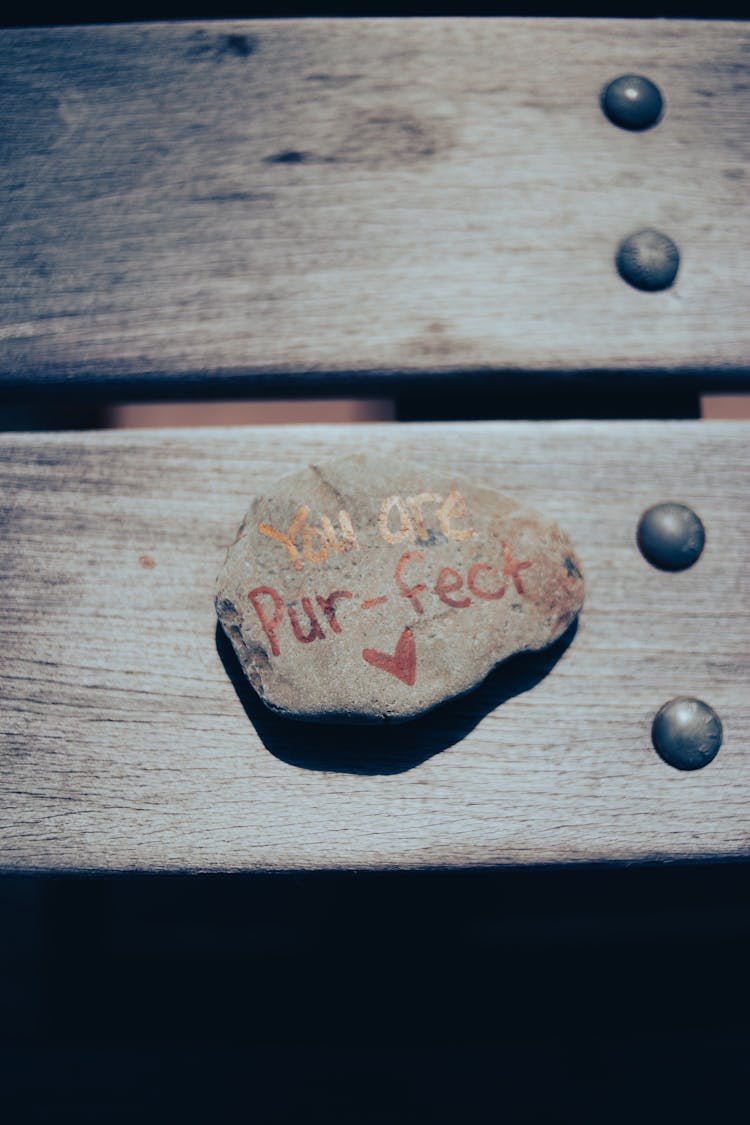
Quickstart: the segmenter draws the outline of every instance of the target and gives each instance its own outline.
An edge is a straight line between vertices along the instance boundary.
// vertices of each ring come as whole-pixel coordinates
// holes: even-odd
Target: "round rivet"
[[[658,87],[648,79],[642,76],[629,74],[620,76],[607,85],[602,92],[601,101],[603,111],[614,124],[630,130],[644,130],[654,125],[661,116],[663,108],[663,99]]]
[[[623,240],[618,249],[616,257],[616,265],[621,277],[633,287],[648,291],[655,291],[667,288],[673,283],[679,269],[679,251],[674,242],[667,236],[655,230],[645,229],[632,234]]]
[[[680,770],[693,770],[701,768],[714,759],[721,745],[723,732],[720,719],[710,706],[698,699],[689,697],[677,697],[664,705],[656,715],[652,725],[652,739],[655,749],[665,762]]]
[[[705,530],[699,517],[687,505],[671,502],[667,502],[653,506],[643,513],[638,525],[637,536],[638,545],[645,558],[655,566],[665,570],[681,570],[693,565],[702,552],[705,542]]]

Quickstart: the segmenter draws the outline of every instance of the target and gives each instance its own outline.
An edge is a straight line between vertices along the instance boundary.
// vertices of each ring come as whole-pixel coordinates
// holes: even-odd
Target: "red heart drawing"
[[[413,633],[411,628],[405,627],[399,639],[395,651],[392,655],[369,649],[364,649],[362,655],[366,662],[381,669],[398,678],[408,686],[414,686],[416,675],[416,647]]]

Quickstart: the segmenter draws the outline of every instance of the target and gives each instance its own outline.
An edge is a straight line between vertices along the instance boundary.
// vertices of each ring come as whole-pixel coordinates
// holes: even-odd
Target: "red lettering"
[[[402,579],[403,570],[412,559],[416,559],[422,561],[424,557],[421,552],[413,551],[404,553],[397,564],[395,572],[395,578],[398,589],[402,596],[409,598],[415,611],[421,615],[424,611],[422,605],[419,599],[418,595],[427,589],[426,585],[421,583],[410,587],[405,584]]]
[[[376,597],[370,598],[361,603],[361,607],[363,610],[367,610],[381,604],[387,603],[388,597],[386,596],[380,596]]]
[[[316,618],[309,599],[304,596],[301,600],[302,608],[307,615],[310,623],[310,632],[306,634],[302,633],[296,611],[293,606],[288,606],[288,613],[294,634],[297,640],[301,643],[310,643],[316,639],[324,639],[324,634]]]
[[[471,599],[467,597],[456,599],[447,596],[461,589],[464,584],[463,579],[457,571],[446,566],[439,573],[435,586],[434,591],[445,604],[455,608],[465,608],[471,604]]]
[[[407,626],[403,630],[393,654],[384,653],[377,650],[363,649],[362,656],[366,662],[394,676],[410,687],[414,685],[416,677],[416,644],[412,629]]]
[[[279,656],[280,650],[276,633],[282,618],[284,603],[275,589],[267,586],[261,586],[249,591],[248,596],[258,617],[263,630],[271,645],[272,655]],[[273,618],[269,620],[265,615],[258,600],[261,594],[271,598],[275,608]]]
[[[320,608],[323,612],[333,632],[339,634],[342,632],[341,627],[336,617],[335,604],[336,600],[343,598],[351,599],[353,596],[350,591],[334,591],[326,597],[317,596],[317,601]]]
[[[520,571],[528,568],[532,565],[531,561],[515,562],[510,549],[507,544],[503,542],[502,547],[505,558],[505,566],[503,570],[503,576],[512,577],[516,589],[519,595],[524,595],[524,590],[522,582],[519,576]]]
[[[482,599],[489,600],[495,600],[503,597],[505,593],[505,586],[500,586],[496,591],[489,591],[480,589],[477,585],[477,576],[481,571],[493,573],[492,567],[483,563],[476,563],[469,570],[467,581],[469,588],[473,594]]]

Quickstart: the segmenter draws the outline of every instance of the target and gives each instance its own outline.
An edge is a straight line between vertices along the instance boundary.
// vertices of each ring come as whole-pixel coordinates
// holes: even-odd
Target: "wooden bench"
[[[21,871],[348,869],[740,857],[748,852],[748,425],[741,423],[535,420],[330,427],[2,435],[0,439],[2,778],[1,867]],[[641,416],[682,414],[685,393],[747,388],[749,379],[746,24],[549,20],[317,21],[7,31],[0,34],[6,70],[0,132],[9,217],[0,234],[6,271],[0,298],[0,390],[6,401],[372,393],[406,395],[412,415],[466,417],[490,400],[496,418],[568,398],[584,419],[632,401]],[[494,485],[558,518],[575,540],[585,567],[589,596],[573,643],[511,663],[472,694],[394,732],[317,729],[275,719],[244,684],[214,621],[213,580],[251,495],[287,469],[363,447],[440,463]],[[724,722],[724,745],[710,767],[689,774],[669,768],[652,749],[650,723],[664,701],[685,693],[710,702]],[[650,504],[675,499],[691,505],[707,527],[707,547],[696,566],[675,575],[651,568],[635,545],[637,519]],[[660,294],[628,287],[613,265],[620,240],[643,226],[667,232],[681,251],[677,284]],[[663,121],[643,134],[614,127],[599,107],[602,86],[626,71],[649,75],[667,99]]]

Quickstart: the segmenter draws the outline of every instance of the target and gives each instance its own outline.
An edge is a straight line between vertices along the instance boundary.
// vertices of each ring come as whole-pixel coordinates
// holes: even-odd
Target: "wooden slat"
[[[0,545],[0,643],[2,712],[0,864],[9,869],[233,869],[452,865],[746,855],[750,825],[750,697],[748,425],[742,423],[484,424],[441,426],[284,428],[3,437],[0,441],[5,526]],[[322,728],[282,721],[233,685],[234,663],[217,651],[212,595],[215,577],[251,494],[285,469],[365,447],[464,471],[556,516],[573,537],[586,570],[588,596],[577,635],[565,650],[523,659],[467,697],[400,729]],[[650,745],[650,724],[656,709],[675,694],[695,694],[714,706],[724,722],[725,741],[715,761],[702,771],[681,773],[661,762]],[[707,525],[707,548],[694,568],[674,575],[645,564],[633,540],[639,514],[650,504],[670,497],[693,505]]]
[[[0,234],[0,386],[7,393],[44,385],[100,384],[105,393],[184,391],[211,375],[222,391],[263,393],[285,373],[287,389],[333,388],[404,372],[492,371],[683,372],[719,389],[745,382],[750,371],[750,236],[747,215],[748,121],[747,24],[723,22],[438,19],[222,23],[5,31],[0,36],[3,63],[0,184],[7,206]],[[612,265],[616,246],[632,230],[650,226],[667,232],[681,249],[682,266],[673,290],[644,295],[623,283]],[[613,77],[628,70],[649,75],[665,93],[667,112],[658,127],[639,135],[612,126],[599,109],[600,90]]]

